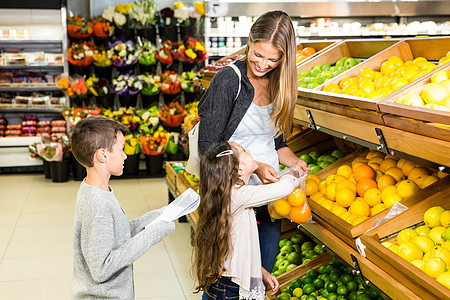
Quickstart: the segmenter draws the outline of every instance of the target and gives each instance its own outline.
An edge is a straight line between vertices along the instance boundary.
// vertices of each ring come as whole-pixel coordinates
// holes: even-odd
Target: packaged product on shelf
[[[27,64],[27,60],[26,56],[22,53],[5,53],[6,60],[7,64],[12,65],[25,65]]]
[[[61,53],[62,54],[49,53],[45,53],[45,61],[46,61],[48,65],[62,65],[63,63],[63,54]]]
[[[47,63],[45,57],[45,53],[42,51],[38,51],[40,52],[30,52],[24,53],[25,57],[26,55],[27,65],[32,66],[38,66],[47,65]]]
[[[30,97],[26,96],[16,96],[14,99],[13,105],[14,103],[16,107],[27,107],[30,101]]]
[[[27,84],[28,80],[28,72],[15,72],[12,78],[11,82],[11,86],[23,86]]]
[[[13,73],[9,71],[3,70],[1,71],[0,72],[0,86],[6,86],[10,84],[13,76]]]

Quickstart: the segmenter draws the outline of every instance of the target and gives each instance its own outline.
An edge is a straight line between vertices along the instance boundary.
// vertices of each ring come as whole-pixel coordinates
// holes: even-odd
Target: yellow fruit
[[[442,259],[446,264],[448,266],[450,266],[450,254],[449,250],[441,246],[436,246],[431,249],[430,258],[438,257]]]
[[[354,219],[351,223],[354,227],[355,226],[364,221],[368,219],[368,217],[366,216],[358,216],[358,217]]]
[[[398,254],[399,246],[399,245],[394,244],[390,246],[387,248],[396,254]]]
[[[384,202],[386,197],[391,194],[393,194],[397,193],[397,188],[394,186],[389,186],[385,187],[382,191],[382,201]]]
[[[397,163],[397,168],[398,168],[402,169],[403,164],[407,161],[406,160],[402,158],[398,160]]]
[[[415,261],[410,262],[418,268],[423,271],[424,270],[425,262],[422,260],[413,260]]]
[[[332,179],[337,175],[329,175],[326,179],[326,184],[328,185],[332,183]]]
[[[366,158],[367,159],[369,160],[373,158],[378,157],[382,158],[382,160],[384,159],[385,155],[384,153],[377,151],[372,150],[367,153]]]
[[[321,204],[322,206],[328,210],[331,210],[333,206],[333,204],[336,203],[328,199],[324,201]]]
[[[345,220],[350,216],[352,215],[347,211],[338,216],[341,218],[344,220]]]
[[[348,188],[356,192],[356,185],[353,181],[349,180],[344,180],[340,182],[339,182],[336,187],[336,191],[338,191],[344,188]]]
[[[291,207],[291,206],[287,200],[283,199],[279,199],[273,202],[273,203],[275,211],[278,215],[285,216],[286,216],[290,213]]]
[[[337,190],[336,195],[336,201],[340,206],[345,207],[349,207],[356,197],[356,191],[349,188],[343,188],[339,190]]]
[[[311,179],[315,181],[316,181],[317,185],[318,184],[319,186],[322,181],[319,176],[318,176],[314,174],[310,174],[307,178],[307,179]]]
[[[419,191],[419,187],[413,181],[409,180],[404,180],[400,182],[397,187],[397,193],[404,198],[408,197]]]
[[[309,196],[319,191],[319,186],[317,182],[315,180],[311,179],[306,179],[305,184],[305,192],[307,196]]]
[[[331,212],[338,216],[339,216],[344,213],[348,211],[343,207],[338,205],[337,205],[333,207],[332,206]]]
[[[437,226],[433,228],[432,228],[429,233],[428,235],[435,243],[435,245],[441,245],[446,241],[442,238],[442,234],[446,229],[442,226]]]
[[[393,243],[386,241],[384,242],[383,242],[380,244],[387,248],[392,245],[393,245]]]
[[[430,175],[430,173],[428,169],[424,167],[416,166],[415,167],[411,169],[408,175],[404,174],[409,178],[407,179],[414,181],[418,176],[423,175]]]
[[[430,258],[425,264],[424,268],[424,272],[430,276],[434,278],[438,278],[441,274],[445,272],[446,268],[445,262],[442,259],[438,258]]]
[[[436,279],[437,281],[449,289],[450,289],[450,271],[448,271],[441,273]]]
[[[293,206],[298,206],[302,205],[305,201],[306,199],[306,195],[304,191],[299,188],[296,188],[291,194],[287,196],[287,200],[290,205]]]
[[[444,87],[449,95],[450,95],[450,80],[446,80],[441,82],[440,81],[440,85]]]
[[[439,178],[435,176],[429,175],[431,176],[427,176],[422,183],[422,187],[421,187],[422,189],[440,180],[439,179]]]
[[[440,214],[440,224],[445,228],[446,228],[450,227],[450,210],[446,210]]]
[[[370,214],[370,210],[369,206],[366,202],[358,200],[355,200],[350,206],[348,210],[351,214],[358,216],[367,216],[367,218]]]
[[[377,181],[378,188],[382,191],[386,188],[390,186],[394,186],[396,184],[396,180],[391,175],[385,174],[386,175],[382,175]],[[403,173],[402,174],[403,176]]]
[[[269,205],[268,207],[268,211],[270,216],[275,219],[281,219],[285,217],[279,215],[279,214],[275,212],[274,207],[273,209],[272,205]]]
[[[430,238],[427,236],[419,235],[414,238],[413,241],[422,251],[424,253],[425,253],[432,250],[434,247],[434,241]]]
[[[391,159],[384,159],[382,163],[381,161],[380,168],[380,170],[385,173],[389,168],[396,167],[397,163],[397,160]]]
[[[346,178],[347,179],[349,179],[353,173],[351,166],[347,165],[341,165],[337,170],[337,175],[340,175]]]
[[[374,157],[370,159],[369,158],[368,164],[374,163],[379,165],[385,160],[382,157],[376,156]]]
[[[326,200],[330,200],[325,196],[323,196],[319,198],[316,200],[317,203],[323,206],[323,202]]]
[[[415,261],[413,260],[418,260],[422,259],[423,255],[423,253],[417,245],[412,242],[406,242],[406,243],[399,245],[398,251],[397,254],[404,259],[410,262]]]
[[[423,188],[423,184],[424,180],[429,176],[427,175],[420,175],[413,180],[417,185],[421,190]]]
[[[450,241],[446,241],[440,245],[442,246],[442,247],[450,251]]]
[[[325,86],[323,86],[325,87],[321,90],[327,92],[332,92],[338,89],[340,89],[339,85],[338,85],[334,83],[330,83]]]
[[[390,207],[394,205],[396,202],[400,202],[404,199],[398,194],[394,193],[395,194],[391,194],[387,195],[383,201],[383,203],[387,206],[385,207]]]
[[[329,199],[334,201],[336,198],[336,188],[337,184],[335,183],[330,183],[326,188],[326,195]]]
[[[415,237],[419,237],[418,236],[417,232],[410,228],[406,228],[402,230],[401,230],[397,236],[397,243],[400,245],[405,243],[414,241]]]
[[[435,206],[430,208],[424,213],[423,221],[424,220],[426,226],[433,228],[438,226],[441,225],[440,220],[440,216],[445,210],[443,207],[439,206]]]
[[[370,188],[372,189],[368,189],[364,195],[364,199],[369,205],[370,206],[374,206],[381,203],[381,192],[379,189],[375,188]]]
[[[384,174],[382,171],[376,170],[376,176],[375,181],[377,182]]]
[[[431,228],[425,225],[423,225],[418,227],[414,230],[419,234],[417,235],[424,236],[428,236],[429,232],[430,232]]]
[[[425,85],[420,94],[420,95],[426,104],[433,104],[440,105],[441,101],[447,97],[448,96],[449,96],[446,89],[442,86],[436,83],[430,83],[426,85]]]
[[[402,172],[403,172],[405,176],[408,176],[410,172],[414,167],[415,166],[413,162],[409,161],[405,161],[403,164],[402,168]]]
[[[431,83],[439,83],[449,79],[448,72],[447,70],[443,70],[435,72],[431,78]]]
[[[405,179],[405,177],[401,169],[396,167],[393,167],[389,169],[384,173],[387,175],[389,175],[393,177],[396,181],[397,182],[401,181]]]
[[[337,175],[335,176],[334,176],[331,182],[334,183],[338,183],[342,181],[347,179],[347,178],[341,175]]]
[[[388,62],[389,61],[393,63],[399,67],[403,66],[404,64],[403,60],[399,57],[394,55],[388,58]]]
[[[315,193],[310,196],[310,199],[317,202],[318,199],[324,196],[324,194],[319,191]]]
[[[369,166],[376,171],[380,170],[380,165],[376,163],[370,163],[369,161],[368,166]]]
[[[396,78],[392,84],[391,85],[391,89],[393,90],[397,90],[404,86],[408,84],[410,82],[406,79],[402,78]]]
[[[371,216],[373,216],[386,209],[386,207],[384,203],[378,203],[380,204],[376,204],[371,210]]]

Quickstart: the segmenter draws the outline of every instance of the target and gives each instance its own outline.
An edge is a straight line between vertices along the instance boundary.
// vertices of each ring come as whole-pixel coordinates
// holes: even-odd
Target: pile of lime
[[[319,65],[321,64],[316,65],[309,71],[305,71],[299,72],[298,77],[298,86],[302,88],[313,89],[318,86],[330,79],[337,76],[358,64],[361,62],[360,60],[355,58],[344,57],[338,60],[334,66],[332,66],[329,64]]]
[[[277,300],[313,300],[328,299],[333,300],[337,299],[360,300],[383,299],[377,290],[366,284],[360,276],[355,276],[352,272],[353,269],[349,266],[342,263],[334,257],[329,264],[321,266],[315,269],[310,269],[300,278],[293,279],[291,283],[277,296]]]
[[[328,154],[321,154],[316,151],[312,151],[308,154],[302,154],[299,158],[305,161],[311,169],[311,174],[314,174],[331,164],[335,162],[344,156],[339,150],[335,150]]]
[[[278,276],[293,269],[302,264],[307,262],[325,252],[323,245],[313,242],[306,236],[302,233],[298,233],[293,236],[289,239],[284,239],[280,240],[279,245],[279,251],[277,255],[275,264],[272,270],[272,275]]]

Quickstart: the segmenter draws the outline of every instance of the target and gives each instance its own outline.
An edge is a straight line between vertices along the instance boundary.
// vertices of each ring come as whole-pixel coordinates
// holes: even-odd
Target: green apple
[[[322,69],[322,65],[318,64],[316,65],[312,68],[312,71],[315,70],[321,71]]]
[[[301,246],[301,251],[303,252],[308,250],[312,250],[315,246],[316,244],[310,241],[308,241],[304,243]]]
[[[279,242],[279,248],[281,248],[290,240],[286,238],[285,239],[281,239]]]
[[[298,74],[299,78],[300,76],[303,77],[307,77],[309,75],[309,71],[303,71]]]
[[[337,67],[341,67],[344,66],[345,62],[348,58],[349,57],[343,57],[337,61],[336,64]]]
[[[324,161],[327,161],[333,163],[337,161],[337,158],[333,156],[329,155],[326,155],[324,159]]]
[[[446,241],[450,241],[450,227],[448,228],[442,233],[441,237]]]
[[[297,252],[293,252],[291,253],[287,256],[287,260],[292,263],[297,265],[301,264],[301,254],[300,256]]]
[[[331,156],[335,157],[339,159],[344,157],[344,155],[338,150],[334,150],[331,154]]]
[[[290,252],[284,251],[283,251],[279,253],[276,257],[277,260],[282,259],[286,259],[289,253]]]
[[[317,162],[320,162],[324,161],[326,155],[322,155],[318,157]]]
[[[325,253],[325,252],[324,248],[322,244],[317,244],[313,249],[317,254],[321,254]]]
[[[344,66],[349,67],[350,65],[350,68],[355,66],[359,63],[358,62],[356,59],[352,58],[349,58],[345,61]]]
[[[333,77],[327,76],[323,76],[325,77],[321,77],[320,84],[322,84],[326,82],[327,81]]]
[[[331,69],[331,65],[329,64],[324,64],[321,69],[323,71],[327,71]]]
[[[331,71],[323,71],[322,73],[321,71],[320,77],[322,78],[326,76],[331,78],[333,74],[333,72]]]
[[[300,253],[301,253],[301,249],[299,245],[295,244],[293,246],[295,250],[295,252]]]
[[[310,174],[314,174],[322,170],[322,167],[321,167],[317,165],[312,166],[314,167],[310,167],[311,171],[310,170]]]
[[[278,271],[282,272],[280,273],[282,274],[286,272],[286,269],[287,267],[290,263],[287,259],[282,262],[280,264],[278,268]]]
[[[276,271],[278,269],[280,264],[281,264],[282,261],[286,260],[286,258],[279,258],[281,259],[277,259],[274,265],[274,268],[276,268]]]
[[[319,83],[313,83],[309,83],[306,88],[309,89],[313,89],[320,85],[320,80],[318,77],[319,81]]]
[[[288,272],[293,269],[297,267],[299,265],[295,264],[291,263],[293,264],[289,264],[286,269],[286,272]],[[300,264],[302,263],[300,258]]]
[[[317,160],[320,155],[317,151],[312,151],[309,153],[309,157],[310,155],[314,160],[318,161]]]
[[[319,163],[319,166],[323,169],[330,165],[332,163],[328,161],[323,161]]]
[[[277,270],[272,273],[272,274],[277,277],[281,275],[282,273],[278,270]]]
[[[295,251],[294,247],[291,245],[284,245],[280,250],[280,252],[286,252],[290,253]]]
[[[304,154],[299,157],[299,158],[306,162],[308,164],[313,163],[314,161],[312,157],[307,154]],[[292,238],[291,239],[292,241]]]
[[[321,73],[320,69],[318,70],[314,70],[310,71],[310,72],[309,76],[314,77],[316,77],[320,75]]]
[[[301,245],[305,242],[306,242],[306,240],[305,236],[300,234],[297,234],[293,236],[292,235],[291,240],[294,244]]]

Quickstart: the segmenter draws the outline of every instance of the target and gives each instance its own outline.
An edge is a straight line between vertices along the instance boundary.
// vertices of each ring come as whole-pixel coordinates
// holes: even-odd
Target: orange
[[[315,180],[311,179],[307,179],[305,182],[305,192],[307,196],[309,196],[319,191],[319,185]]]
[[[403,165],[406,161],[405,159],[401,158],[401,159],[397,161],[397,168],[398,168],[402,169]]]
[[[375,181],[377,182],[381,176],[385,175],[384,174],[382,171],[378,170],[376,170],[376,176]]]
[[[358,216],[364,216],[368,217],[370,214],[370,210],[369,206],[366,202],[362,201],[356,200],[350,206],[348,210],[351,214]]]
[[[355,178],[357,182],[359,182],[363,179],[369,178],[370,179],[374,179],[376,176],[376,172],[369,166],[365,164],[363,164],[359,166],[354,170],[354,178]]]
[[[405,179],[405,177],[401,169],[396,167],[394,167],[389,169],[384,173],[387,175],[389,175],[393,177],[397,182],[401,181]]]
[[[384,159],[382,163],[381,161],[380,168],[380,170],[385,173],[389,168],[396,167],[397,163],[397,161],[393,159]]]
[[[352,169],[349,165],[341,165],[337,170],[337,175],[339,175],[343,176],[348,179],[350,178],[352,174],[353,174]]]
[[[324,200],[321,204],[322,206],[328,210],[331,210],[333,206],[334,203],[336,203],[328,199],[326,200]]]
[[[338,183],[344,180],[346,180],[346,177],[345,177],[341,175],[335,175],[331,181],[331,183]]]
[[[302,223],[306,223],[311,217],[311,211],[309,205],[301,205],[303,206],[293,207],[292,208],[289,215],[289,216],[293,222],[300,224]]]
[[[368,162],[369,164],[372,163],[380,165],[384,160],[383,158],[378,156],[373,156],[375,157],[370,158]]]
[[[370,163],[369,161],[368,165],[374,169],[375,171],[379,171],[380,169],[380,165],[376,163]]]
[[[358,217],[354,219],[351,223],[353,226],[359,225],[357,224],[361,223],[367,219],[368,219],[368,216],[358,216]]]
[[[376,182],[372,179],[368,178],[363,178],[357,185],[357,192],[359,196],[364,197],[365,194],[367,190],[368,190],[371,188],[377,188],[377,186]]]
[[[396,180],[390,175],[386,174],[380,177],[377,182],[378,187],[382,192],[386,187],[391,186],[392,186],[396,184]]]
[[[373,216],[386,209],[386,205],[383,203],[379,203],[372,207],[371,212],[371,216]]]
[[[332,83],[328,83],[330,84],[325,85],[323,89],[321,90],[327,92],[332,92],[338,90],[340,90],[340,88],[338,84]]]
[[[318,199],[324,196],[325,195],[321,192],[319,191],[315,193],[310,196],[310,199],[317,202]]]
[[[305,47],[301,52],[300,54],[306,56],[310,56],[316,53],[316,50],[314,48],[310,47]]]
[[[399,160],[399,158],[395,156],[390,154],[386,154],[385,159],[393,159],[397,161]]]
[[[375,188],[371,188],[367,190],[364,195],[364,199],[370,206],[374,206],[380,203],[381,203],[381,192],[379,189]]]
[[[348,180],[344,180],[338,183],[336,187],[336,191],[340,191],[339,190],[344,188],[348,188],[356,192],[356,185],[353,181],[346,179]]]
[[[379,151],[377,151],[370,149],[369,153],[367,153],[366,158],[367,159],[372,159],[376,157],[380,157],[380,158],[384,159],[385,155],[385,154]],[[381,161],[380,162],[381,164]]]
[[[317,184],[320,184],[322,181],[319,176],[318,176],[314,174],[310,174],[307,178],[308,179],[312,179],[312,180],[316,181]]]
[[[291,206],[287,200],[283,199],[279,199],[273,202],[275,212],[279,215],[283,216],[287,216],[289,214],[291,210]]]
[[[326,195],[329,199],[334,201],[336,198],[336,188],[337,184],[336,183],[332,183],[328,185],[327,186],[326,191]]]
[[[287,196],[287,200],[291,206],[297,206],[301,205],[305,202],[306,198],[306,194],[299,188],[295,188],[293,192],[291,194]]]
[[[430,177],[426,175],[420,175],[414,179],[413,182],[416,183],[420,190],[421,189],[423,188],[423,183],[427,177]]]
[[[408,176],[410,172],[415,166],[413,162],[409,161],[405,161],[402,166],[402,171],[405,176]]]
[[[418,188],[417,184],[410,180],[404,180],[400,182],[397,187],[397,193],[404,198],[408,197],[417,192],[418,190],[419,192],[419,186]]]
[[[338,216],[347,212],[347,211],[348,210],[343,207],[339,205],[335,205],[331,210],[332,213]]]
[[[353,190],[349,188],[345,188],[338,190],[336,193],[336,203],[343,207],[349,207],[353,201],[354,201],[356,196],[356,192]]]
[[[410,171],[408,175],[404,174],[408,177],[409,180],[413,180],[420,175],[430,175],[430,173],[428,169],[424,167],[416,166]]]
[[[268,207],[268,211],[270,216],[275,219],[281,219],[284,217],[282,216],[281,216],[275,212],[274,207],[273,209],[272,205],[269,205]]]
[[[439,178],[435,176],[431,175],[427,177],[426,177],[422,184],[422,189],[440,180],[439,179]]]

